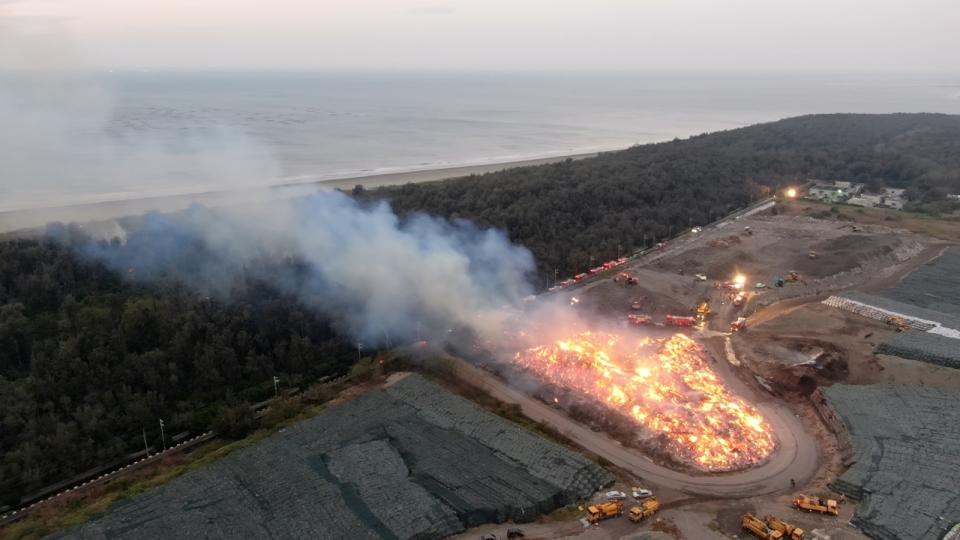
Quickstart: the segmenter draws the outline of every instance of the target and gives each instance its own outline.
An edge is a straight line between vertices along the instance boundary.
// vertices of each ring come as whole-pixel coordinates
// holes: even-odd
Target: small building
[[[884,188],[880,194],[872,194],[862,193],[847,200],[846,203],[851,205],[875,208],[889,208],[901,210],[905,202],[904,195],[905,190],[897,188]]]
[[[853,197],[858,197],[863,191],[864,184],[842,181],[827,182],[823,181],[813,180],[814,184],[808,190],[806,196],[808,198],[830,203],[846,202]]]

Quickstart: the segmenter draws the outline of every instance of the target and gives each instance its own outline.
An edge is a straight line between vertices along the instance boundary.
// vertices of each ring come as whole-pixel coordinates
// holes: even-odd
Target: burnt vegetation
[[[273,395],[272,376],[279,375],[289,387],[348,372],[357,357],[353,344],[297,299],[256,280],[257,269],[241,270],[237,282],[223,285],[227,294],[208,296],[182,284],[190,275],[190,250],[178,266],[136,280],[78,253],[75,240],[61,235],[40,239],[7,239],[0,243],[0,506],[17,504],[24,495],[142,449],[144,430],[151,445],[159,448],[158,418],[164,418],[170,435],[182,430],[203,431],[215,425],[237,437],[232,428],[250,423],[243,406]],[[873,186],[906,187],[915,207],[942,213],[945,193],[960,193],[960,117],[941,115],[832,115],[805,117],[604,154],[595,158],[512,170],[455,180],[354,193],[359,198],[388,198],[401,213],[425,212],[506,229],[512,240],[532,249],[540,268],[538,287],[552,280],[555,268],[565,277],[589,266],[652,243],[694,225],[707,223],[768,194],[780,186],[811,177],[863,181]]]

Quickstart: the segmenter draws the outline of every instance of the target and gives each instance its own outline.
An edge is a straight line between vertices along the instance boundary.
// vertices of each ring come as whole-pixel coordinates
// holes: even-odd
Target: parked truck
[[[815,497],[811,497],[803,495],[799,495],[793,499],[793,506],[799,510],[809,512],[813,512],[837,516],[839,513],[837,501],[832,499],[824,499]]]
[[[656,497],[650,497],[643,501],[640,506],[636,506],[631,509],[627,519],[634,523],[639,523],[657,513],[659,509],[659,503]]]
[[[743,515],[741,522],[742,528],[757,537],[763,540],[779,540],[783,538],[783,533],[767,526],[768,525],[752,514],[748,513]]]
[[[676,316],[668,314],[665,317],[666,324],[671,326],[688,327],[694,326],[697,322],[697,319],[694,317],[688,317]]]
[[[804,530],[794,525],[774,516],[766,515],[764,520],[768,527],[781,532],[785,540],[803,540],[805,534]]]
[[[744,331],[746,328],[747,319],[744,317],[739,317],[731,323],[730,328],[730,332],[737,332]]]
[[[587,518],[589,522],[595,524],[603,520],[619,516],[623,513],[623,501],[609,501],[600,504],[588,506],[588,514]]]

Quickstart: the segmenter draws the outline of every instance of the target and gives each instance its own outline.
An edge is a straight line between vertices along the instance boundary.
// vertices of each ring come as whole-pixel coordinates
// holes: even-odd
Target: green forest
[[[0,495],[0,506],[18,503],[21,496],[144,448],[144,432],[150,444],[160,449],[159,419],[165,420],[167,437],[186,429],[198,434],[211,428],[219,414],[230,415],[240,406],[274,396],[273,376],[279,376],[285,387],[345,373],[357,358],[356,348],[337,337],[331,326],[294,300],[257,281],[235,287],[228,302],[214,300],[187,290],[175,281],[161,278],[137,284],[80,255],[64,241],[48,238],[0,241]]]
[[[176,271],[133,279],[86,256],[61,226],[60,233],[38,238],[8,237],[0,243],[0,506],[18,503],[20,497],[143,448],[144,431],[151,445],[159,446],[158,420],[163,418],[170,432],[208,430],[220,414],[273,395],[272,376],[280,376],[288,386],[346,373],[357,357],[356,348],[336,332],[336,321],[325,320],[292,297],[255,278],[264,272],[242,273],[227,295],[207,296],[185,287],[182,280],[191,273],[188,259]],[[960,116],[910,114],[809,116],[603,154],[597,157],[426,184],[353,192],[358,199],[388,199],[402,216],[422,212],[499,227],[534,253],[540,270],[534,281],[540,287],[552,280],[555,270],[565,277],[598,263],[718,218],[784,186],[814,178],[857,180],[872,186],[906,187],[916,209],[946,211],[942,201],[947,193],[960,193]],[[141,247],[149,252],[151,241],[173,242],[170,238],[145,238]]]
[[[358,196],[387,198],[400,213],[422,212],[470,220],[505,229],[512,240],[531,249],[541,270],[535,282],[540,287],[553,280],[555,271],[566,278],[589,268],[590,261],[604,261],[651,244],[694,225],[705,224],[787,185],[818,179],[858,181],[875,190],[884,187],[906,188],[915,210],[939,211],[952,206],[944,200],[947,193],[960,193],[960,116],[930,114],[857,115],[839,114],[806,116],[658,144],[638,146],[592,158],[510,170],[438,182],[391,187],[368,192],[354,190]]]

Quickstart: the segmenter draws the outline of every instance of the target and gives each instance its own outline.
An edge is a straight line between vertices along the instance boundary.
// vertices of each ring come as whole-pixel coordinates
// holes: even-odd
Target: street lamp
[[[164,425],[165,426],[163,419],[159,419],[159,423],[161,432],[162,443],[164,452],[167,449],[165,439]]]
[[[786,196],[791,199],[795,198],[797,195],[797,190],[794,188],[788,188],[786,191]]]

